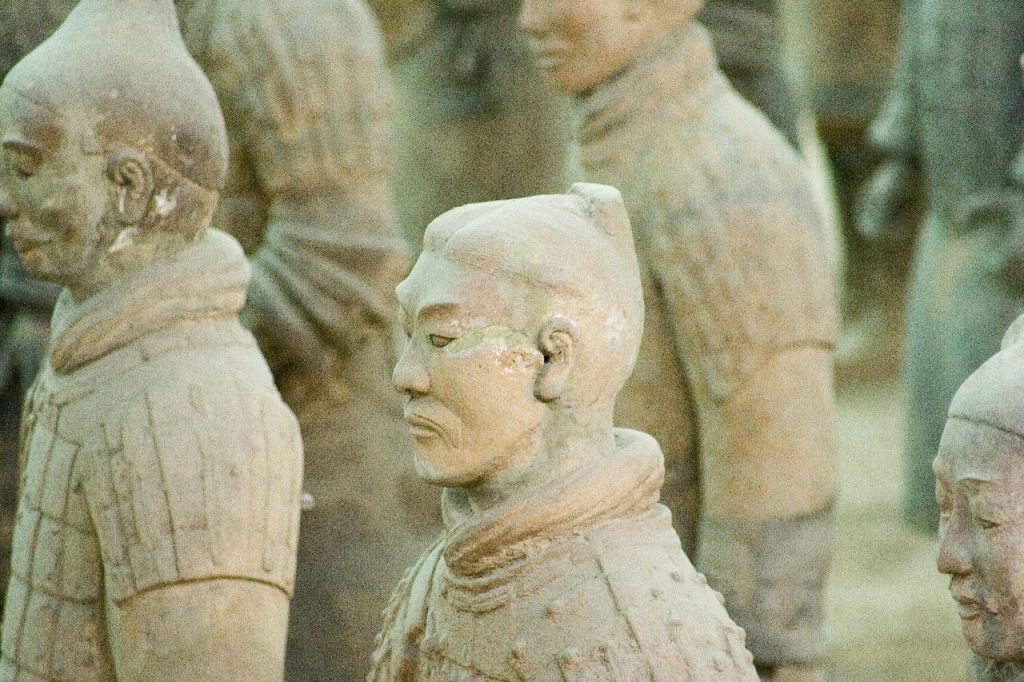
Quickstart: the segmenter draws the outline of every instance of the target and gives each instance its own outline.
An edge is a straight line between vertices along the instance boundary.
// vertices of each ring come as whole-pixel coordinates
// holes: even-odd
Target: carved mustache
[[[430,430],[438,434],[449,448],[457,448],[461,442],[461,427],[456,418],[445,410],[428,404],[423,404],[418,401],[411,401],[404,407],[404,420],[412,426],[416,426]]]

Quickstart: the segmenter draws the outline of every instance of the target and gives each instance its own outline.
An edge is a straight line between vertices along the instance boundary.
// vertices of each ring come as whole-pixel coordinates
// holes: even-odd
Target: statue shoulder
[[[180,582],[219,578],[240,578],[266,583],[290,593],[294,579],[302,469],[302,450],[297,421],[275,392],[227,374],[216,381],[196,380],[186,369],[181,377],[164,383],[157,381],[129,398],[123,415],[105,427],[105,445],[89,464],[87,499],[101,545],[110,594],[114,601],[123,601],[143,591]]]

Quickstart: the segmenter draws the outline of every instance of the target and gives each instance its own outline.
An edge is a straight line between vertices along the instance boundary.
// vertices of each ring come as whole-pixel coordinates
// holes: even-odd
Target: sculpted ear
[[[572,321],[560,316],[555,316],[544,324],[539,334],[538,346],[544,357],[544,364],[537,379],[534,392],[537,399],[543,402],[552,402],[562,397],[571,376],[576,357],[575,351],[578,338],[578,329]]]
[[[144,155],[133,149],[122,149],[110,154],[107,165],[107,172],[110,179],[116,186],[118,195],[118,220],[122,225],[137,225],[142,222],[148,214],[154,190],[153,168]]]

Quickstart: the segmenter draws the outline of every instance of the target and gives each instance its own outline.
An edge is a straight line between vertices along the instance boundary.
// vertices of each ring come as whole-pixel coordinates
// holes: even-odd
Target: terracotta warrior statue
[[[294,584],[302,471],[301,443],[295,419],[283,403],[253,337],[238,323],[250,269],[235,239],[209,228],[227,172],[227,138],[214,91],[181,42],[172,0],[82,0],[57,32],[10,71],[0,90],[0,210],[18,254],[31,275],[62,285],[47,355],[26,403],[21,439],[21,477],[10,582],[4,611],[0,679],[80,682],[214,680],[278,681],[283,673],[289,597]]]
[[[312,497],[312,508],[303,513],[296,592],[292,604],[286,679],[295,681],[359,679],[368,667],[381,611],[404,568],[430,543],[440,525],[436,495],[415,477],[408,454],[412,447],[397,397],[389,384],[397,331],[392,290],[408,269],[408,255],[391,207],[391,101],[381,39],[372,15],[363,0],[177,0],[186,43],[211,80],[225,111],[232,161],[216,223],[236,235],[252,258],[253,279],[243,320],[260,341],[284,398],[299,419],[306,453],[305,489]]]
[[[1024,318],[1020,318],[1007,333],[1002,349],[974,372],[954,395],[933,467],[937,479],[936,494],[940,516],[938,570],[950,577],[950,591],[958,606],[964,634],[976,658],[972,661],[973,679],[986,682],[1019,682],[1024,679],[1024,613],[1020,610],[1024,594],[1024,409],[1020,397],[1024,391]]]
[[[445,679],[562,681],[567,680],[757,680],[741,629],[734,625],[705,579],[690,564],[671,525],[670,511],[657,502],[665,469],[657,442],[645,433],[613,428],[615,398],[632,370],[643,330],[642,290],[629,221],[619,192],[607,186],[575,184],[570,193],[469,205],[441,215],[426,230],[423,252],[410,275],[397,289],[409,337],[392,379],[406,398],[405,413],[414,439],[417,471],[425,480],[445,487],[442,504],[448,532],[408,571],[391,600],[369,678],[371,682]]]
[[[25,272],[10,241],[3,234],[3,221],[0,217],[0,591],[6,587],[10,562],[10,541],[15,516],[17,481],[17,443],[18,423],[24,397],[43,360],[53,306],[60,290],[59,286],[31,278]],[[22,0],[0,0],[0,80],[23,57],[51,34],[78,0],[50,0],[26,3]]]
[[[607,13],[601,0],[569,0],[559,12],[544,0],[525,0],[521,22],[532,37],[539,62],[562,89],[576,95],[582,118],[581,156],[586,177],[621,188],[634,225],[647,306],[647,326],[637,366],[618,403],[621,423],[653,434],[666,452],[666,497],[687,550],[697,547],[697,563],[725,596],[729,612],[747,632],[747,643],[764,675],[777,679],[812,678],[823,655],[822,590],[829,563],[830,512],[836,491],[830,351],[836,334],[836,306],[818,219],[802,166],[780,134],[730,87],[717,68],[707,32],[693,20],[702,3],[697,0],[628,0]]]
[[[242,318],[261,344],[284,398],[299,419],[306,451],[306,487],[311,505],[303,515],[299,565],[289,633],[288,678],[300,682],[315,679],[355,679],[366,672],[381,611],[402,571],[428,544],[440,526],[436,498],[414,475],[407,453],[412,446],[389,380],[396,323],[390,296],[409,265],[406,247],[399,234],[391,202],[390,97],[380,38],[372,16],[361,0],[176,0],[185,43],[209,77],[225,113],[231,153],[227,182],[214,224],[237,238],[250,256],[253,276]],[[68,0],[0,0],[0,7],[14,3],[6,17],[36,29],[17,29],[28,37],[41,34],[38,27],[67,11]],[[48,10],[29,12],[28,3]]]
[[[998,348],[1003,331],[1024,309],[1024,229],[1019,228],[1022,194],[1012,166],[1016,150],[1024,134],[1024,93],[1018,61],[1024,49],[1024,6],[1019,3],[964,3],[956,0],[904,1],[904,26],[894,88],[872,130],[872,141],[885,158],[867,185],[860,216],[861,228],[870,237],[888,238],[905,230],[904,214],[914,197],[915,181],[922,180],[928,209],[917,235],[910,295],[906,367],[906,420],[905,459],[907,470],[905,517],[917,528],[933,533],[938,521],[930,462],[938,446],[950,401],[959,385]]]

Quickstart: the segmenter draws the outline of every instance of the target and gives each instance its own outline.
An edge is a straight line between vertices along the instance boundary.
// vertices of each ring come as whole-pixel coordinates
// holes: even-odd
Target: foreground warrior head
[[[619,191],[607,186],[578,184],[569,193],[471,205],[445,213],[427,228],[423,254],[397,291],[409,337],[393,375],[394,384],[407,398],[405,413],[415,441],[417,468],[424,479],[446,487],[442,506],[448,531],[398,585],[387,613],[370,677],[376,682],[418,679],[527,679],[543,682],[568,679],[673,679],[684,669],[700,679],[753,680],[757,678],[740,630],[683,553],[668,511],[657,502],[664,475],[663,455],[650,435],[612,427],[614,402],[636,361],[644,318],[643,297],[630,225]]]
[[[424,251],[410,275],[397,289],[410,339],[394,374],[395,386],[409,398],[405,410],[415,438],[419,474],[426,480],[445,486],[466,488],[475,503],[485,507],[508,495],[579,466],[584,454],[610,450],[614,399],[633,367],[642,330],[643,304],[629,223],[614,191],[578,186],[572,194],[473,205],[453,210],[433,222],[426,232]]]
[[[211,86],[186,51],[179,36],[173,2],[157,0],[89,0],[80,4],[55,34],[10,71],[0,90],[0,137],[5,162],[0,181],[0,214],[8,219],[7,230],[31,275],[68,287],[76,299],[86,297],[171,251],[183,248],[209,225],[225,175],[227,142],[222,117]]]
[[[1024,341],[1021,336],[1023,318],[1008,331],[1002,350],[985,363],[961,387],[951,403],[948,419],[933,466],[936,476],[936,495],[940,512],[938,571],[950,576],[950,591],[958,606],[964,633],[972,650],[993,670],[985,679],[1019,679],[1005,674],[1007,666],[1024,675],[1024,490],[1024,411],[1019,400],[1024,390]]]

